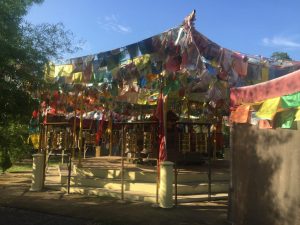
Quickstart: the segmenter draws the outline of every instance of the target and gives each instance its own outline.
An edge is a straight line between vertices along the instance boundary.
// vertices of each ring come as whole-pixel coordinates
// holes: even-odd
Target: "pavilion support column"
[[[113,118],[112,117],[112,112],[110,115],[109,124],[109,128],[108,128],[110,132],[109,133],[110,140],[109,145],[109,156],[112,156],[113,142],[113,135],[112,126],[112,122]]]
[[[124,200],[124,161],[125,145],[125,128],[123,123],[122,126],[122,140],[121,157],[121,199]]]
[[[168,100],[167,95],[166,97],[162,97],[164,98],[163,109],[163,125],[164,129],[165,143],[165,150],[167,155],[167,159],[166,160],[168,159],[168,155],[167,140],[168,139],[167,136],[168,135],[167,131],[167,127],[168,121],[166,120],[168,120],[167,116],[168,108]]]
[[[213,136],[214,134],[213,139],[213,160],[216,160],[217,144],[217,124],[214,125]]]
[[[83,130],[83,92],[81,92],[80,101],[80,122],[79,139],[79,144],[78,161],[78,167],[81,167],[82,166],[81,162],[82,158],[83,142],[83,136],[82,138],[83,134],[82,136]]]
[[[75,156],[76,140],[76,129],[77,131],[76,126],[77,126],[76,123],[77,121],[76,120],[77,116],[76,118],[77,110],[77,95],[75,92],[75,99],[74,114],[73,129],[73,136],[72,151],[72,157],[74,160]]]

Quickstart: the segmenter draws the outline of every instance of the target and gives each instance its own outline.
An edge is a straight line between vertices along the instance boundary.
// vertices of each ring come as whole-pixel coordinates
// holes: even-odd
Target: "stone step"
[[[206,201],[227,200],[228,198],[228,193],[216,193],[211,195],[210,200],[208,194],[189,195],[178,195],[177,198],[177,202],[180,203],[184,203],[199,202]]]
[[[76,168],[75,172],[74,174],[78,176],[91,177],[101,178],[106,179],[121,179],[121,171],[120,169],[102,168]],[[126,169],[125,171],[124,169],[124,179],[148,182],[156,182],[156,173],[144,171],[130,169]]]
[[[197,181],[208,182],[208,173],[206,172],[192,172],[188,173],[179,173],[177,177],[177,182],[180,183],[196,182]],[[227,172],[212,172],[211,176],[211,180],[214,181],[222,181],[229,180],[229,173]]]
[[[76,176],[71,178],[70,185],[73,186],[87,187],[102,188],[110,189],[121,190],[121,179],[106,179],[90,177],[80,177]],[[208,192],[208,182],[188,182],[190,183],[177,184],[177,190],[178,194],[204,194]],[[124,180],[124,189],[127,191],[134,191],[139,192],[143,191],[152,194],[156,194],[156,182],[138,182],[130,180]],[[228,181],[213,181],[211,187],[212,193],[228,192]],[[67,176],[61,176],[61,185],[67,185]]]
[[[121,191],[112,189],[100,188],[82,187],[78,187],[74,186],[76,187],[70,187],[70,193],[82,194],[86,195],[90,195],[103,196],[121,199]],[[134,201],[138,201],[154,203],[156,202],[156,195],[143,192],[124,191],[124,198],[125,200]],[[67,192],[67,187],[61,187],[61,191],[66,192]]]
[[[80,187],[71,187],[70,189],[70,193],[82,194],[87,195],[92,195],[110,197],[114,198],[121,199],[121,191],[119,190],[115,190],[102,188]],[[156,204],[156,194],[151,194],[143,192],[124,191],[124,200],[135,201],[139,201],[152,203]],[[177,198],[177,204],[184,203],[199,202],[204,201],[208,201],[209,199],[207,194],[202,194],[200,195],[178,195]],[[220,200],[225,200],[229,197],[227,193],[221,193],[219,194],[212,194],[210,199],[211,201]],[[66,187],[61,187],[60,191],[64,192],[68,192]],[[175,196],[173,196],[174,202],[175,205]]]
[[[192,183],[178,184],[177,187],[177,191],[178,195],[188,195],[203,194],[207,194],[209,186],[208,183],[196,183],[194,182]],[[214,193],[224,193],[228,192],[228,188],[229,186],[228,182],[224,181],[216,181],[218,182],[213,182],[211,185],[211,192]]]
[[[108,179],[121,179],[121,169],[103,168],[80,168],[76,167],[73,172],[74,175],[85,177],[92,177]],[[124,169],[124,179],[129,180],[140,182],[156,182],[157,176],[157,171],[152,171],[142,170],[137,168],[133,169]],[[199,181],[208,182],[208,172],[204,171],[199,172],[195,171],[190,171],[186,172],[186,171],[182,172],[180,170],[177,176],[178,183],[183,183],[188,182]],[[228,171],[212,171],[212,180],[215,181],[229,180],[229,175]]]
[[[121,190],[121,180],[119,179],[106,179],[90,177],[78,177],[74,176],[76,177],[71,177],[70,185],[73,186],[86,187],[103,188],[108,189]],[[125,180],[124,183],[124,189],[129,191],[140,191],[147,190],[147,193],[152,193],[150,194],[156,193],[156,183],[152,182],[143,182],[145,183],[131,181],[129,180]],[[61,184],[65,186],[67,183],[67,177],[62,175]]]

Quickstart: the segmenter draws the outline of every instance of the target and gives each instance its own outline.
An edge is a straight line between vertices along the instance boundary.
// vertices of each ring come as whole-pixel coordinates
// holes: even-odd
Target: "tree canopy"
[[[45,64],[51,61],[55,61],[61,59],[64,54],[76,51],[73,33],[66,29],[62,23],[54,24],[45,24],[34,25],[27,22],[24,18],[30,8],[34,4],[41,4],[44,0],[6,0],[0,2],[0,92],[0,154],[7,151],[12,145],[12,141],[19,143],[18,140],[11,138],[12,133],[16,138],[20,137],[23,141],[26,134],[23,130],[27,127],[33,108],[38,104],[32,97],[32,93],[44,88],[46,85],[43,80]]]
[[[289,53],[283,52],[274,52],[273,54],[272,52],[271,58],[277,61],[280,60],[285,60],[290,61],[293,59],[287,54]]]

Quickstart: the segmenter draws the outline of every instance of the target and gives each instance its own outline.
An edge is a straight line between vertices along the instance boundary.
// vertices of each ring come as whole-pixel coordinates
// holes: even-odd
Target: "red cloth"
[[[159,165],[161,161],[165,161],[167,159],[166,142],[164,128],[164,114],[163,110],[164,104],[163,95],[161,92],[160,95],[158,99],[157,107],[155,116],[158,118],[159,122],[159,160]]]
[[[34,118],[37,118],[39,116],[39,112],[36,110],[34,110],[32,114],[33,119]]]
[[[245,103],[252,103],[259,102],[264,100],[294,93],[300,91],[300,70],[296,71],[281,77],[265,82],[254,85],[244,87],[236,88],[231,88],[230,92],[230,96],[231,106],[239,105]]]
[[[104,119],[104,115],[103,115],[98,127],[96,135],[96,144],[98,145],[99,142],[102,137],[103,131]]]

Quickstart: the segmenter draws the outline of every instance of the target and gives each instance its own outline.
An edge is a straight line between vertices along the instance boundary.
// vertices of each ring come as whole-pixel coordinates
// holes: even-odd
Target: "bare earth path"
[[[53,225],[65,224],[80,225],[161,225],[221,225],[226,224],[227,202],[225,201],[195,203],[191,204],[183,204],[171,209],[164,209],[152,207],[151,204],[136,202],[122,202],[116,199],[109,198],[78,195],[66,195],[58,191],[48,190],[41,192],[29,192],[29,188],[31,183],[31,172],[25,172],[23,173],[14,173],[0,174],[0,225],[32,225],[34,224]]]

